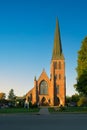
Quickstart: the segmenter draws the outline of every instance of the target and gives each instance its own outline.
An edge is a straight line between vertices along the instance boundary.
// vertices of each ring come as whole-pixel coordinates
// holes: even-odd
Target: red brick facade
[[[37,81],[35,77],[34,83],[34,87],[26,94],[26,99],[31,101],[33,103],[31,104],[38,103],[41,105],[46,105],[55,106],[53,105],[57,106],[62,105],[64,106],[65,104],[66,88],[65,70],[65,62],[64,57],[62,53],[62,50],[60,40],[60,33],[58,29],[59,29],[58,26],[58,19],[56,23],[56,28],[54,44],[53,54],[52,57],[50,69],[50,79],[47,75],[44,69],[40,76],[38,80]]]

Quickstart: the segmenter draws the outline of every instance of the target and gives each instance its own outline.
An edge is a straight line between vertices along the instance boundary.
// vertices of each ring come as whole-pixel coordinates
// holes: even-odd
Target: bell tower
[[[52,105],[63,105],[64,107],[65,103],[66,89],[66,85],[65,70],[65,61],[64,56],[62,51],[62,47],[60,35],[60,31],[59,26],[58,19],[56,19],[56,26],[54,39],[54,43],[52,56],[51,63],[50,74],[51,86],[52,98],[51,96],[52,101]]]

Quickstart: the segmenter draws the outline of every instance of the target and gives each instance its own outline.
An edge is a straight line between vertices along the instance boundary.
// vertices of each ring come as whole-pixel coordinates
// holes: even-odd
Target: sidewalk
[[[50,114],[48,110],[48,108],[42,107],[41,108],[39,112],[40,115],[49,115]]]

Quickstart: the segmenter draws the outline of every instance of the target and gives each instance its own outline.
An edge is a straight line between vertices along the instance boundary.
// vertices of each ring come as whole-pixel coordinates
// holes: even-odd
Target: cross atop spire
[[[60,31],[58,22],[58,18],[56,18],[56,27],[54,39],[54,45],[53,49],[52,60],[64,59],[63,53],[62,52],[62,48],[60,35]]]

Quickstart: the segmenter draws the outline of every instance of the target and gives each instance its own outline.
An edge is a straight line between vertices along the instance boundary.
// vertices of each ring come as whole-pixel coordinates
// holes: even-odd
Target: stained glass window
[[[40,94],[46,94],[44,95],[48,94],[48,85],[46,81],[44,79],[40,84]]]

